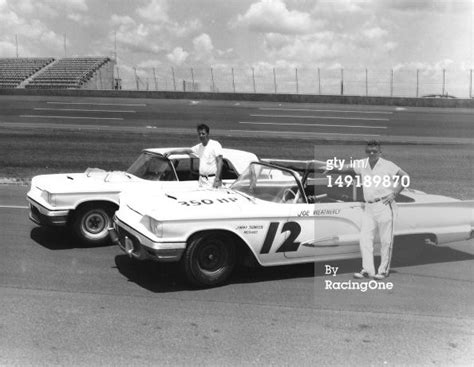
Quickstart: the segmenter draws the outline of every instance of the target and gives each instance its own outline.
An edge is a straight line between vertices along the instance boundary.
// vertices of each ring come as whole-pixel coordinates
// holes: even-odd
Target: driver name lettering
[[[337,215],[340,213],[341,209],[317,209],[313,211],[313,215],[317,216],[328,215]]]
[[[298,213],[297,214],[298,217],[305,217],[310,215],[310,210],[304,210]]]
[[[261,230],[263,229],[263,225],[240,225],[235,229],[238,230],[243,231],[244,234],[258,234],[260,229]]]
[[[235,228],[238,230],[244,230],[248,229],[252,230],[263,229],[263,225],[240,225]]]
[[[316,216],[329,215],[337,215],[340,213],[340,209],[316,209],[312,211],[312,214],[310,210],[303,210],[297,213],[297,216],[300,217]]]
[[[178,203],[184,206],[193,206],[210,205],[217,204],[232,203],[238,201],[238,198],[234,197],[229,197],[225,198],[220,198],[212,200],[210,199],[203,199],[184,201],[178,201]]]

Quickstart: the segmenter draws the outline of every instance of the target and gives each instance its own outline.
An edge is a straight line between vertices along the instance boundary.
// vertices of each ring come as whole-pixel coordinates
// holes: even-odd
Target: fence
[[[138,69],[121,65],[119,71],[123,89],[136,90],[232,92],[236,93],[263,93],[337,95],[407,97],[440,96],[448,97],[453,96],[460,98],[472,98],[473,80],[472,70],[432,69],[393,69],[389,70],[375,69],[336,69],[306,68],[289,69],[275,68],[251,68],[247,69],[237,68],[177,68],[177,67]]]

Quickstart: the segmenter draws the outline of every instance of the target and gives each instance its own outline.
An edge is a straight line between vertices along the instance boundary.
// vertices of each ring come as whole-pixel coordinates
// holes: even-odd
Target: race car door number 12
[[[294,242],[301,232],[301,226],[296,222],[286,222],[282,227],[281,234],[287,231],[291,232],[285,240],[276,251],[276,253],[283,252],[294,252],[299,248],[300,242]],[[271,222],[267,233],[262,247],[260,253],[265,254],[269,253],[276,235],[277,230],[280,223],[278,222]]]

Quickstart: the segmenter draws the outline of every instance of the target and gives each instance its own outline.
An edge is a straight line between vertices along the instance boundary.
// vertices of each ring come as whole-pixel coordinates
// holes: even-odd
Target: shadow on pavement
[[[78,248],[88,248],[110,246],[113,244],[97,245],[89,245],[83,243],[73,235],[70,229],[63,227],[34,227],[30,233],[30,237],[33,241],[46,248],[52,250],[64,250]]]
[[[395,247],[394,256],[392,263],[394,267],[398,267],[420,265],[439,263],[443,263],[459,261],[470,260],[474,259],[474,255],[472,254],[444,246],[440,247],[428,245],[424,245],[419,251],[417,250],[410,258],[409,253],[404,251],[402,257],[398,257],[396,249]]]
[[[474,255],[461,251],[447,247],[426,246],[420,250],[413,251],[413,256],[409,258],[409,252],[404,251],[402,258],[397,258],[397,253],[394,249],[390,273],[397,273],[396,269],[411,266],[422,265],[470,260],[474,260]],[[361,270],[361,259],[352,259],[350,260],[327,261],[323,262],[315,263],[316,271],[315,276],[325,276],[325,264],[329,264],[332,266],[339,266],[338,274],[346,274]],[[374,261],[376,270],[380,262],[380,257],[376,256]]]
[[[178,263],[159,263],[151,260],[143,261],[132,259],[124,254],[115,256],[115,263],[118,271],[130,281],[152,292],[170,292],[186,290],[193,290],[192,286],[188,285],[181,271],[181,269]]]
[[[115,259],[118,271],[132,282],[152,292],[170,292],[186,290],[194,291],[200,289],[188,284],[178,263],[159,263],[151,261],[139,261],[131,259],[125,255],[118,255]],[[305,264],[250,268],[241,266],[236,268],[228,284],[241,284],[283,280],[288,279],[322,277],[327,276],[325,272],[325,265],[338,266],[338,275],[350,274],[361,269],[361,259],[328,261]],[[446,247],[426,247],[423,252],[409,261],[395,265],[391,273],[397,273],[396,269],[409,266],[461,261],[474,259],[474,255]],[[375,262],[377,267],[381,258],[376,257]]]

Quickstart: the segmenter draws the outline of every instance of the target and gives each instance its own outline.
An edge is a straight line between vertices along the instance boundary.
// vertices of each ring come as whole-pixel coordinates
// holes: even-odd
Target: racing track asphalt
[[[0,185],[0,229],[3,253],[0,262],[0,313],[0,365],[330,365],[384,365],[411,364],[436,365],[473,364],[473,317],[472,294],[474,241],[467,241],[444,248],[431,249],[418,261],[393,268],[393,291],[334,291],[324,289],[325,280],[348,281],[360,264],[356,260],[329,264],[341,267],[336,278],[324,275],[324,264],[240,270],[228,285],[214,289],[197,291],[188,287],[175,267],[144,263],[135,264],[113,246],[82,248],[66,231],[41,230],[28,221],[24,198],[26,187]],[[370,136],[381,136],[383,140],[437,143],[473,143],[473,110],[291,104],[209,101],[40,97],[12,97],[0,96],[0,127],[38,128],[43,127],[135,130],[141,129],[157,133],[164,130],[177,133],[194,129],[197,122],[210,119],[216,122],[215,133],[244,136],[284,135],[289,137],[362,140]]]
[[[12,96],[0,96],[0,127],[22,127],[26,128],[39,127],[106,129],[142,129],[154,132],[171,131],[178,133],[194,129],[197,123],[211,120],[214,133],[238,136],[263,136],[276,134],[293,137],[364,140],[374,136],[384,141],[442,143],[474,143],[474,131],[472,124],[474,113],[473,109],[452,109],[381,106],[308,104],[257,102],[171,100],[107,98],[92,98]]]
[[[209,290],[194,290],[188,287],[175,267],[133,262],[113,246],[83,248],[66,232],[38,228],[28,220],[24,195],[27,189],[23,186],[0,185],[0,231],[2,239],[2,255],[0,259],[0,365],[124,365],[387,365],[414,364],[443,366],[474,363],[473,338],[474,315],[472,301],[474,253],[473,239],[446,247],[429,249],[420,260],[394,267],[394,273],[388,280],[395,284],[392,291],[337,291],[324,289],[325,280],[349,281],[360,261],[328,262],[341,268],[336,277],[324,275],[324,264],[239,270],[228,285]]]

